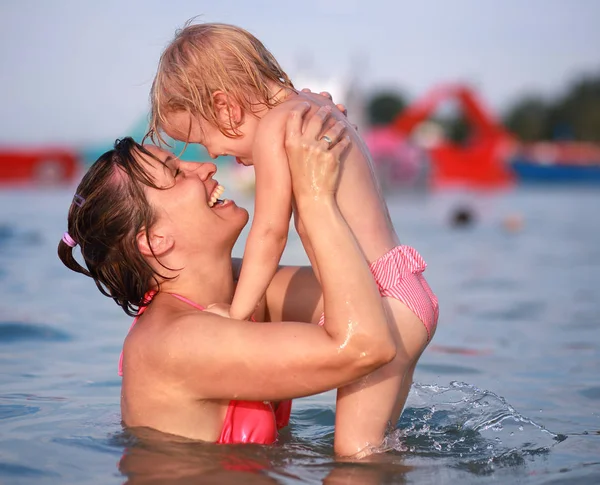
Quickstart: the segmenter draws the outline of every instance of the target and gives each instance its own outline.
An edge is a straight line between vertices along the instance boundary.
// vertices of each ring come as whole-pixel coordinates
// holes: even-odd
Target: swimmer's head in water
[[[169,114],[176,112],[186,112],[199,119],[207,121],[228,137],[241,136],[236,127],[240,120],[227,120],[220,116],[216,104],[215,94],[222,93],[243,109],[243,116],[250,116],[261,108],[274,106],[277,102],[273,97],[272,90],[293,88],[292,82],[270,52],[258,39],[243,29],[231,25],[214,23],[188,24],[177,32],[175,37],[162,54],[151,91],[151,118],[149,136],[156,141],[164,141],[161,132]]]
[[[475,216],[474,211],[467,207],[459,207],[453,211],[450,221],[452,226],[457,227],[466,227],[472,225],[475,221]]]
[[[139,307],[144,305],[144,295],[152,283],[156,282],[158,276],[141,253],[136,242],[136,237],[142,229],[152,227],[156,218],[155,212],[146,199],[144,187],[157,187],[153,179],[148,176],[143,156],[155,158],[153,154],[129,137],[117,141],[113,149],[105,153],[90,167],[77,188],[77,199],[71,204],[68,215],[68,233],[79,245],[85,266],[80,265],[73,256],[73,248],[61,240],[58,247],[58,256],[69,269],[93,278],[101,292],[111,297],[130,315],[135,315]]]

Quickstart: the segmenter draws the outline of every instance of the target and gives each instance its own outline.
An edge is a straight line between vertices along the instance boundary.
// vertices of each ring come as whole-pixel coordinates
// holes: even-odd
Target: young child
[[[375,177],[369,152],[357,131],[349,125],[345,133],[334,132],[331,127],[344,116],[324,97],[296,91],[291,81],[272,55],[259,40],[243,29],[226,24],[200,24],[183,27],[162,55],[152,90],[152,114],[150,135],[159,139],[161,131],[175,139],[204,145],[213,158],[224,155],[235,156],[238,163],[254,166],[256,191],[254,217],[246,245],[240,277],[230,310],[231,318],[246,319],[251,316],[276,271],[286,243],[294,201],[285,149],[284,129],[289,110],[300,102],[306,102],[306,111],[311,110],[331,119],[320,139],[331,147],[343,136],[352,137],[352,146],[343,163],[337,198],[342,213],[352,230],[368,262],[381,293],[398,350],[395,360],[366,378],[338,390],[336,415],[335,452],[341,455],[364,456],[381,444],[388,426],[398,420],[410,388],[416,363],[435,332],[438,315],[437,300],[422,275],[426,265],[416,249],[401,245],[391,222],[387,207]],[[303,234],[302,221],[295,217],[295,224],[317,277],[319,273],[311,248]]]

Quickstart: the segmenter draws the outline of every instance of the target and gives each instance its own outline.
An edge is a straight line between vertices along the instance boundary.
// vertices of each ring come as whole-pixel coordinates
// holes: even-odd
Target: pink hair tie
[[[76,246],[77,244],[77,242],[70,236],[68,232],[66,232],[63,234],[62,241],[70,247],[72,248]]]

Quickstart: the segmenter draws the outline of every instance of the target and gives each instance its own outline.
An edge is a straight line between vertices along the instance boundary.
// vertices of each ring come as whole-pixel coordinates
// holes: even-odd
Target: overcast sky
[[[230,23],[242,26],[262,40],[294,79],[304,68],[317,77],[357,78],[364,89],[399,88],[409,97],[418,96],[439,82],[466,80],[476,85],[482,97],[498,112],[523,93],[538,92],[544,95],[559,94],[572,80],[585,73],[600,73],[600,0],[306,0],[289,1],[256,0],[0,0],[0,144],[51,141],[76,144],[105,142],[127,133],[147,113],[149,89],[160,54],[178,27],[191,17],[202,14],[201,20]]]

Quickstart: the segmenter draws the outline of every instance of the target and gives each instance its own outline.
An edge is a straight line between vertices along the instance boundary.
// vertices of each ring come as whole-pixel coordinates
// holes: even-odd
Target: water
[[[275,447],[202,445],[168,441],[141,441],[125,433],[120,425],[117,359],[130,321],[113,302],[101,296],[91,281],[64,268],[56,256],[56,245],[64,230],[72,190],[0,190],[0,484],[223,483],[336,483],[359,484],[400,483],[600,483],[600,248],[600,191],[562,188],[522,190],[487,201],[473,199],[469,202],[482,211],[478,225],[456,229],[445,223],[450,198],[408,195],[389,199],[393,218],[405,243],[415,245],[430,264],[426,273],[441,302],[441,321],[433,342],[420,361],[404,415],[379,452],[367,463],[339,463],[332,459],[334,392],[295,401],[291,426]],[[297,265],[306,261],[296,236],[291,236],[284,262]],[[520,214],[523,224],[510,231],[500,221],[505,214]]]

